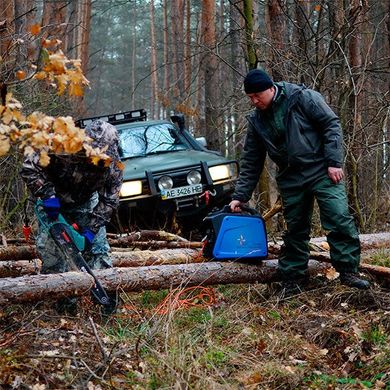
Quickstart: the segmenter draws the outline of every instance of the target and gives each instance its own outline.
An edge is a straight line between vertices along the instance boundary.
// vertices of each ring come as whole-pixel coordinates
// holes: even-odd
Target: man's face
[[[275,92],[275,87],[271,87],[271,88],[261,92],[247,94],[247,95],[250,99],[252,103],[252,105],[261,110],[265,110],[269,108],[271,106]]]

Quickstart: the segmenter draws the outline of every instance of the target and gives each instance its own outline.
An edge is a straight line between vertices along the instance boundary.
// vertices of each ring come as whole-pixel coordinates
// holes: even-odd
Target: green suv
[[[122,162],[124,163],[124,179],[120,194],[120,204],[117,221],[123,229],[136,225],[149,228],[156,228],[160,216],[170,217],[174,216],[193,219],[195,215],[202,219],[212,208],[228,203],[238,175],[238,161],[227,159],[217,152],[208,150],[204,145],[204,139],[195,139],[185,128],[183,115],[171,116],[172,122],[164,120],[147,120],[145,110],[136,110],[127,112],[92,118],[88,118],[78,121],[79,127],[85,127],[89,121],[96,119],[102,119],[116,126],[120,137]]]

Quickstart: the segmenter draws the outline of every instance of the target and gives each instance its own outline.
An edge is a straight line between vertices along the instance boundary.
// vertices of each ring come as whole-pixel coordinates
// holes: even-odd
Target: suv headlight
[[[173,186],[173,182],[172,177],[164,175],[166,176],[162,176],[158,181],[158,186],[161,191],[164,190],[171,189]]]
[[[187,183],[190,185],[199,184],[201,181],[201,176],[200,172],[199,172],[195,170],[191,170],[187,175]]]
[[[142,182],[141,180],[137,180],[135,181],[131,181],[123,182],[120,192],[120,197],[126,197],[138,195],[142,194]]]
[[[228,164],[223,164],[215,166],[209,168],[210,175],[214,183],[215,182],[222,181],[224,180],[237,178],[237,167],[235,163],[232,163]]]

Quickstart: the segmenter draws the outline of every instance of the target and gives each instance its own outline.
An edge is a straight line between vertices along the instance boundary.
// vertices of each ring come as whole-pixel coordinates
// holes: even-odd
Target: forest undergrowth
[[[121,293],[121,303],[117,313],[108,318],[102,318],[97,307],[87,298],[81,299],[77,316],[59,315],[53,308],[53,301],[27,305],[17,305],[0,308],[0,389],[8,389],[271,389],[390,389],[390,301],[389,286],[373,281],[373,288],[367,291],[354,290],[340,285],[338,279],[329,281],[319,276],[312,280],[310,290],[289,298],[284,298],[277,283],[266,285],[261,284],[216,286],[210,289],[215,299],[208,305],[202,305],[202,300],[195,301],[195,306],[179,310],[168,310],[164,315],[159,308],[169,290],[145,291],[141,293]],[[383,249],[372,254],[373,263],[389,264],[389,251]]]

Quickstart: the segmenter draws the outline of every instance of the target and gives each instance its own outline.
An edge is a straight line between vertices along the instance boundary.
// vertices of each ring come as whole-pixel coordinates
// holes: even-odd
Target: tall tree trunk
[[[257,68],[258,59],[257,58],[254,39],[253,6],[253,0],[243,0],[244,7],[243,12],[244,12],[245,26],[245,34],[247,53],[247,62],[249,70]]]
[[[241,97],[242,93],[242,82],[245,71],[245,65],[241,50],[241,31],[244,30],[245,23],[241,15],[241,10],[239,7],[243,4],[238,0],[234,2],[230,2],[229,15],[229,26],[231,41],[230,48],[230,62],[232,66],[231,73],[231,77],[232,83],[231,88],[232,100],[230,117],[231,126],[231,130],[228,134],[228,148],[231,155],[237,157],[241,154],[242,148],[242,144],[243,134],[238,134],[239,122],[242,118],[240,106],[242,105],[242,101]]]
[[[216,45],[215,5],[215,1],[209,0],[202,0],[202,19],[203,41],[203,45],[205,52],[203,67],[205,80],[205,116],[208,145],[211,150],[219,151],[221,146],[219,125],[218,120],[218,108],[219,103],[218,98],[218,75],[217,71],[218,63],[216,55],[214,53]]]
[[[268,0],[266,12],[266,28],[271,44],[268,63],[272,64],[272,75],[275,80],[279,81],[283,79],[283,69],[281,65],[283,62],[279,56],[284,50],[284,43],[288,35],[287,35],[285,19],[283,11],[285,0]]]
[[[56,1],[45,1],[43,5],[43,9],[42,20],[41,24],[44,31],[43,37],[48,38],[55,38],[63,41],[62,48],[66,47],[64,46],[64,39],[66,39],[66,34],[67,26],[66,22],[67,16],[67,8],[69,1],[65,0],[58,0]]]
[[[85,75],[86,73],[87,75],[89,56],[89,44],[90,38],[91,20],[92,0],[84,0],[80,3],[82,4],[81,13],[81,26],[80,31],[81,29],[80,39],[79,43],[81,47],[80,54],[81,55],[76,57],[81,59],[82,69]]]
[[[134,28],[132,30],[132,42],[131,49],[132,47],[131,58],[131,106],[133,110],[136,109],[135,104],[135,100],[136,78],[136,69],[137,47],[137,27],[136,29],[137,23],[137,0],[134,0],[134,6],[132,10],[133,15],[132,20],[133,18],[133,24]]]
[[[191,67],[191,0],[186,0],[185,6],[186,22],[185,44],[184,49],[184,59],[185,63],[184,70],[184,92],[186,96],[191,97],[191,74],[192,76]]]
[[[171,42],[172,50],[173,68],[173,72],[174,88],[173,93],[175,100],[176,105],[180,100],[180,98],[183,94],[183,58],[184,44],[183,40],[184,22],[184,0],[171,0],[171,20],[172,38]]]
[[[349,140],[349,154],[347,160],[350,181],[349,190],[349,197],[356,217],[361,228],[364,229],[364,221],[359,199],[358,189],[359,185],[358,166],[358,161],[361,151],[361,129],[362,125],[361,108],[361,98],[359,88],[359,81],[362,62],[361,49],[361,39],[362,7],[359,0],[352,0],[350,4],[349,14],[349,18],[352,23],[352,29],[348,49],[348,55],[350,70],[350,83],[351,87],[348,102],[350,116],[348,121],[347,132]]]
[[[11,57],[12,45],[13,37],[15,33],[15,9],[14,0],[2,0],[0,3],[0,57],[3,59],[0,63],[0,71],[3,66],[9,66],[11,61]]]
[[[36,11],[36,7],[34,5],[34,0],[26,0],[22,1],[15,1],[15,32],[17,37],[22,40],[28,43],[26,50],[19,49],[17,54],[16,63],[20,65],[25,64],[25,67],[29,66],[32,62],[36,60],[37,52],[37,46],[36,42],[29,42],[28,37],[31,28],[34,23]]]
[[[164,94],[159,98],[162,99],[162,104],[165,110],[165,118],[169,117],[170,95],[170,66],[169,33],[168,35],[169,30],[168,21],[168,9],[167,0],[163,0],[163,46],[164,68]]]
[[[157,54],[155,30],[155,17],[154,0],[150,0],[151,37],[151,90],[152,92],[150,101],[151,115],[152,119],[158,119],[158,109],[156,103],[157,103],[158,91],[157,65]]]

